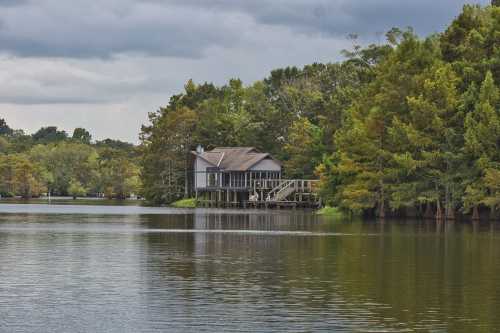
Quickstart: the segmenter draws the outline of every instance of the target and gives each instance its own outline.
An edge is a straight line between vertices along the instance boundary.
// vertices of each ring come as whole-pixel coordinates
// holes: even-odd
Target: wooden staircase
[[[295,180],[287,180],[279,185],[269,192],[268,196],[270,199],[270,201],[287,201],[286,199],[292,194],[295,192]]]
[[[307,180],[283,180],[279,185],[275,187],[268,193],[268,197],[267,201],[276,202],[293,201],[297,201],[296,194],[301,195],[311,195],[315,194],[317,181]]]

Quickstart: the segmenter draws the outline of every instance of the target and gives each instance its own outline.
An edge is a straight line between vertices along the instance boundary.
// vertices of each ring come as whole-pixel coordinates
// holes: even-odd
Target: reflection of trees
[[[147,252],[143,271],[149,274],[153,284],[162,283],[166,289],[172,280],[184,279],[184,291],[201,288],[200,292],[219,289],[221,302],[273,300],[277,298],[300,303],[304,305],[326,306],[333,288],[332,284],[321,285],[320,281],[332,281],[333,270],[325,264],[332,258],[310,259],[323,256],[324,252],[334,251],[335,242],[325,237],[309,237],[302,234],[275,234],[261,231],[288,229],[299,231],[314,223],[312,214],[298,215],[286,214],[199,214],[173,217],[161,216],[153,216],[143,217],[143,225],[151,229],[176,229],[175,232],[155,232],[147,233]],[[331,289],[316,294],[318,287]],[[188,229],[185,233],[177,229]],[[191,294],[185,297],[195,297]],[[314,292],[303,292],[310,290]]]
[[[373,303],[368,308],[382,320],[408,323],[409,326],[428,329],[437,322],[444,323],[451,322],[447,328],[453,331],[461,329],[465,331],[481,323],[487,332],[500,323],[495,310],[500,293],[500,286],[496,280],[500,273],[500,246],[491,233],[473,233],[479,227],[459,224],[423,224],[413,224],[413,226],[392,224],[384,226],[386,234],[370,237],[341,238],[339,246],[338,275],[343,290],[342,294],[351,303],[360,305]]]
[[[314,225],[318,222],[310,216],[294,217],[286,213],[277,215],[249,214],[201,214],[171,217],[148,217],[142,221],[151,229],[177,229],[173,232],[148,233],[143,269],[155,293],[149,295],[158,302],[162,291],[169,290],[182,300],[208,299],[222,306],[267,306],[274,304],[288,313],[300,313],[325,319],[336,317],[348,327],[377,327],[401,329],[405,327],[422,329],[441,328],[452,331],[471,330],[481,321],[487,331],[500,324],[495,309],[499,302],[500,286],[495,282],[500,273],[500,246],[496,239],[498,231],[493,227],[475,224],[422,222],[348,223]],[[312,225],[313,230],[331,230],[345,235],[322,236],[299,233],[273,233],[284,230],[301,231]],[[185,233],[178,229],[188,229]]]

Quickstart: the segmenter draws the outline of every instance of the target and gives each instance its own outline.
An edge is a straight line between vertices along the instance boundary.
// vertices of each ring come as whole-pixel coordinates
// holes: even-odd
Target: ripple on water
[[[500,272],[500,247],[498,230],[488,225],[473,228],[466,225],[443,229],[422,223],[387,223],[383,226],[370,222],[343,222],[318,219],[312,214],[297,212],[259,213],[207,211],[128,215],[69,213],[63,210],[61,214],[18,213],[0,214],[0,332],[74,332],[95,331],[118,332],[188,332],[197,331],[220,332],[302,332],[306,331],[343,332],[361,331],[380,332],[445,331],[467,332],[477,330],[492,331],[500,329],[500,321],[492,310],[500,307],[499,290],[495,281]]]

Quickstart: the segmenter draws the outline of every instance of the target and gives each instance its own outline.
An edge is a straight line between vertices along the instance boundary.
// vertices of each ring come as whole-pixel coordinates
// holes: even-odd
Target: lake
[[[348,221],[320,217],[305,211],[219,210],[184,210],[130,206],[76,205],[0,204],[0,332],[333,332],[405,332],[424,331],[445,332],[500,331],[500,226],[494,223],[437,223],[433,221]]]

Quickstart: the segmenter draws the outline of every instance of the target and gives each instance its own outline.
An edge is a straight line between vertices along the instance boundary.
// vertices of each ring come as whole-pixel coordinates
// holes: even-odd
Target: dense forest
[[[168,105],[149,115],[150,123],[142,127],[141,136],[143,192],[147,199],[157,203],[167,203],[187,195],[185,183],[189,152],[199,143],[209,148],[217,146],[252,146],[273,154],[284,162],[286,176],[298,178],[320,178],[323,201],[348,211],[371,213],[379,216],[396,215],[422,215],[451,218],[459,213],[476,215],[480,212],[498,213],[500,206],[500,8],[495,0],[492,5],[484,7],[468,5],[443,33],[420,38],[410,29],[405,30],[393,29],[387,33],[387,43],[360,47],[353,36],[353,48],[343,52],[347,60],[336,63],[308,65],[301,69],[293,67],[272,71],[268,78],[245,87],[240,80],[234,79],[219,87],[210,83],[198,84],[188,81],[184,92],[172,97]]]
[[[111,198],[124,199],[132,193],[138,193],[140,186],[138,158],[138,149],[131,144],[109,139],[93,142],[90,133],[82,128],[75,129],[72,136],[51,126],[42,128],[32,135],[27,135],[21,130],[14,130],[10,128],[4,119],[0,119],[0,196],[5,197],[20,196],[24,198],[36,197],[47,193],[64,196],[104,196]]]

